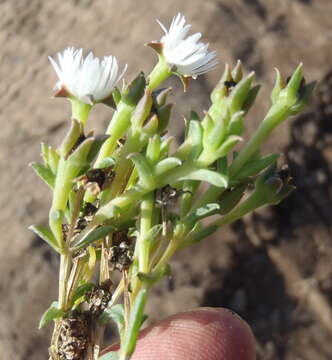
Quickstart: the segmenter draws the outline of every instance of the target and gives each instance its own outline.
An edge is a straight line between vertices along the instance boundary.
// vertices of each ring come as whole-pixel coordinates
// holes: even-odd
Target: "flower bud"
[[[271,100],[273,105],[277,100],[279,96],[280,92],[285,86],[286,85],[284,80],[280,72],[277,68],[275,68],[276,76],[275,84],[273,89],[271,93]]]
[[[232,71],[232,75],[233,81],[237,83],[241,81],[243,76],[243,69],[242,64],[240,60],[238,60],[236,65],[234,69]]]
[[[227,86],[224,84],[233,80],[229,65],[225,63],[225,69],[221,78],[216,86],[213,90],[211,94],[211,99],[212,103],[220,102],[226,95],[227,97],[228,91]]]
[[[306,85],[303,75],[303,65],[301,62],[296,69],[286,85],[280,74],[278,70],[276,70],[276,80],[274,88],[272,92],[271,97],[273,105],[286,107],[290,115],[294,115],[301,111],[304,107],[308,103],[314,88],[315,82],[310,83]]]
[[[251,89],[251,85],[253,81],[255,76],[255,72],[252,72],[244,78],[235,86],[230,95],[229,104],[230,110],[232,114],[238,111],[242,110],[242,107],[246,102]]]

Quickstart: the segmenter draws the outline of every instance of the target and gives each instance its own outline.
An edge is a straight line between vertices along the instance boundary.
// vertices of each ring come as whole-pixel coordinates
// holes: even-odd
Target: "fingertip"
[[[134,354],[131,360],[150,360],[154,359],[163,360],[241,360],[255,360],[255,342],[254,337],[248,325],[238,316],[226,309],[210,308],[202,308],[196,310],[177,314],[166,319],[154,326],[148,328],[143,331]]]

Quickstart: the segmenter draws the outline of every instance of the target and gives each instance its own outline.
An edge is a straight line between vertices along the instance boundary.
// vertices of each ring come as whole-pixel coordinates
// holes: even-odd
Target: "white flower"
[[[62,53],[58,53],[58,64],[51,56],[49,59],[54,69],[58,76],[59,80],[56,86],[57,91],[63,89],[83,102],[89,104],[103,100],[109,97],[116,84],[122,77],[127,67],[126,65],[120,76],[117,60],[114,56],[105,56],[102,60],[94,56],[91,51],[84,59],[82,49],[76,49],[70,46]]]
[[[175,67],[177,72],[186,77],[190,76],[194,78],[214,68],[219,63],[216,59],[216,51],[208,52],[208,45],[198,41],[201,37],[201,33],[196,33],[186,38],[187,34],[191,28],[191,24],[185,24],[185,17],[179,13],[173,19],[168,31],[165,26],[158,21],[160,25],[165,33],[160,42],[162,43],[162,51],[165,58],[169,65]]]

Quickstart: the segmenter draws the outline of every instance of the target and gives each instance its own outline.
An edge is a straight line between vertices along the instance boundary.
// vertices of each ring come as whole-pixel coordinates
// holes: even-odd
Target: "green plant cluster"
[[[294,189],[289,177],[277,169],[278,154],[262,154],[261,147],[272,131],[287,118],[300,112],[308,101],[314,85],[304,83],[301,63],[287,82],[278,71],[271,97],[272,105],[258,127],[247,141],[243,137],[247,114],[254,103],[259,89],[253,73],[244,76],[240,61],[232,70],[228,65],[211,95],[211,106],[202,117],[193,110],[185,121],[185,139],[176,149],[171,145],[174,138],[168,131],[173,106],[169,101],[171,88],[162,88],[162,83],[171,73],[160,55],[160,63],[147,79],[142,72],[130,83],[121,89],[116,88],[108,102],[114,109],[113,117],[104,135],[97,135],[86,131],[86,124],[91,106],[72,98],[73,114],[69,130],[58,148],[42,144],[42,163],[33,163],[32,167],[53,193],[53,200],[49,216],[49,226],[30,226],[32,230],[50,245],[60,256],[59,297],[44,314],[40,322],[40,328],[54,319],[55,327],[50,353],[52,359],[67,359],[66,350],[80,356],[101,346],[105,327],[110,320],[118,324],[121,346],[118,352],[105,355],[101,359],[128,359],[134,350],[140,328],[145,318],[144,309],[151,287],[170,272],[170,260],[175,253],[210,236],[221,227],[229,224],[260,207],[270,204],[277,204]],[[77,342],[73,349],[68,346],[68,337]],[[121,280],[116,282],[115,272],[121,274]]]

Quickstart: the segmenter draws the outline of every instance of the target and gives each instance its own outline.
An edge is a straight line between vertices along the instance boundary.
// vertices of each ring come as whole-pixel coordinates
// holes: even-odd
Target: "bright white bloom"
[[[178,13],[173,19],[168,31],[165,26],[158,21],[160,25],[165,33],[160,42],[162,43],[162,52],[167,62],[172,66],[176,67],[176,71],[184,76],[190,76],[194,78],[214,68],[219,63],[216,59],[216,51],[208,52],[208,45],[198,41],[201,37],[201,33],[196,33],[186,38],[191,26],[190,24],[185,24],[185,17]]]
[[[126,65],[120,76],[117,60],[114,56],[105,56],[102,60],[94,56],[91,51],[84,59],[82,49],[76,49],[70,46],[62,53],[58,53],[58,64],[51,56],[49,59],[54,69],[58,76],[59,80],[56,86],[57,90],[63,89],[80,100],[85,103],[91,103],[106,99],[111,93],[117,83],[122,77],[127,67]]]

